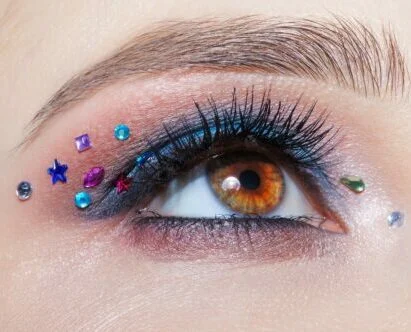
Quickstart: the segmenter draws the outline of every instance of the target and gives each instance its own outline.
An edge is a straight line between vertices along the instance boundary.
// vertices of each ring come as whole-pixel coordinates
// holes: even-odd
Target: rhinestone
[[[92,202],[90,194],[86,193],[88,192],[81,191],[76,194],[74,200],[76,206],[80,209],[84,209],[90,206],[91,202]]]
[[[76,147],[78,152],[82,152],[91,148],[91,142],[88,134],[83,134],[83,135],[76,137],[75,140]]]
[[[105,171],[103,167],[92,167],[88,172],[84,174],[83,179],[83,186],[86,188],[91,188],[99,185],[103,181],[105,173]]]
[[[48,173],[51,177],[52,183],[53,185],[57,183],[59,181],[63,183],[67,183],[67,178],[65,174],[68,170],[68,166],[64,164],[60,164],[56,158],[53,163],[52,167],[48,168]]]
[[[19,183],[16,190],[16,194],[19,200],[24,201],[30,198],[32,194],[32,187],[30,183],[26,181],[23,181]]]
[[[121,194],[123,192],[127,192],[130,188],[132,184],[132,178],[125,176],[127,175],[121,174],[117,179],[115,185],[117,194]]]
[[[142,168],[146,162],[152,160],[154,157],[154,153],[150,151],[148,151],[143,153],[136,158],[136,165],[140,168]]]
[[[128,126],[124,124],[120,124],[116,126],[114,130],[114,137],[121,141],[127,140],[130,136],[130,130]]]
[[[340,179],[340,181],[341,183],[347,187],[347,188],[356,193],[361,193],[365,191],[365,184],[361,178],[357,176],[345,176]]]
[[[395,211],[391,213],[388,218],[388,225],[392,228],[397,228],[401,227],[404,223],[404,216],[401,212],[397,211]]]

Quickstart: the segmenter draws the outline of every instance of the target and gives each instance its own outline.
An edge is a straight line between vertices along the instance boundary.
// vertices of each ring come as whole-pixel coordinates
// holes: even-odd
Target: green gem
[[[352,191],[356,193],[360,193],[364,192],[365,188],[365,184],[363,180],[360,177],[356,176],[345,176],[340,179],[340,182]]]

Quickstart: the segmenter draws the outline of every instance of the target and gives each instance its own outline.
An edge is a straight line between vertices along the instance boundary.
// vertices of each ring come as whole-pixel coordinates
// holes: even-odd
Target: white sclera
[[[232,210],[219,199],[211,187],[203,163],[191,171],[183,178],[178,178],[173,180],[162,194],[157,196],[149,205],[147,209],[155,211],[162,215],[169,216],[214,218],[217,215],[223,215],[240,214]],[[267,217],[272,216],[288,217],[307,216],[319,216],[313,208],[304,195],[302,191],[286,172],[282,171],[284,179],[285,192],[281,202],[272,212],[263,215]]]

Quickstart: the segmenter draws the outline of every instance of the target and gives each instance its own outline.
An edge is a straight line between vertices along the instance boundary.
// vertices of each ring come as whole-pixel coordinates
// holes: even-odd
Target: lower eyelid
[[[210,259],[219,261],[242,260],[253,260],[282,261],[299,258],[312,258],[324,255],[332,248],[332,242],[343,236],[339,234],[333,234],[297,220],[283,219],[241,218],[208,219],[149,216],[135,218],[122,225],[124,234],[122,234],[127,246],[136,248],[144,254],[159,260],[167,260],[171,259],[184,260]]]

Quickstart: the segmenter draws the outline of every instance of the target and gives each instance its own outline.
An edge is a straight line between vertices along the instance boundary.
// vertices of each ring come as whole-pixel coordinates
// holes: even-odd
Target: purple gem
[[[97,186],[103,181],[105,173],[105,171],[103,167],[92,167],[88,172],[84,174],[83,179],[83,184],[85,188],[89,188]]]
[[[78,152],[82,152],[91,148],[91,142],[88,134],[84,134],[80,136],[75,138],[75,142]]]

